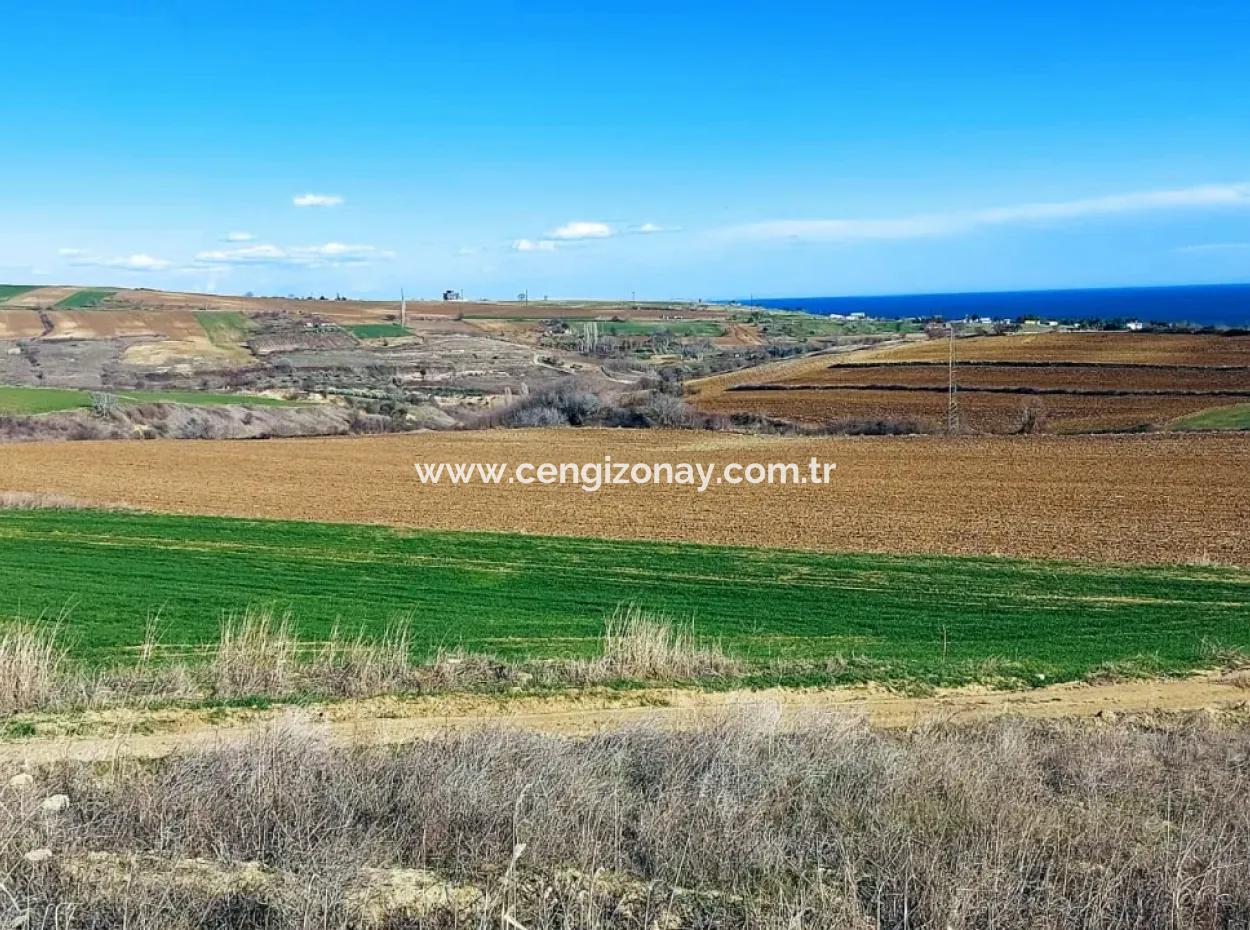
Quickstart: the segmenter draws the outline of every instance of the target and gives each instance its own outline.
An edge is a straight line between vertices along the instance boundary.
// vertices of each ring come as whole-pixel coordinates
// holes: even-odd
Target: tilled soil
[[[764,437],[702,432],[566,429],[484,431],[251,442],[39,443],[0,448],[0,491],[52,492],[101,503],[124,503],[157,511],[609,538],[652,539],[841,551],[970,554],[1166,564],[1207,563],[1250,564],[1250,436],[1197,434],[1081,437]],[[837,465],[829,484],[714,485],[702,494],[689,487],[627,485],[587,493],[575,485],[419,483],[413,463],[602,463],[607,456],[617,463],[797,463],[804,471],[812,458]]]

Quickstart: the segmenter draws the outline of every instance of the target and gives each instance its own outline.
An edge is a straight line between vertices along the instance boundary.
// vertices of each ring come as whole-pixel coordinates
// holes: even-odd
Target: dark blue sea
[[[971,316],[1010,320],[1030,314],[1053,320],[1132,319],[1148,322],[1187,323],[1199,326],[1250,327],[1250,284],[1215,285],[925,294],[855,297],[752,298],[751,304],[778,309],[794,309],[822,315],[861,312],[876,318],[940,317],[949,320]]]

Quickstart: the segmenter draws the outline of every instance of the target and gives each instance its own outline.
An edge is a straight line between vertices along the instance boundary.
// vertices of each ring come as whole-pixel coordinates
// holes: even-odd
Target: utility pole
[[[947,427],[949,433],[953,434],[959,432],[959,415],[956,378],[955,373],[955,331],[953,323],[948,326],[949,335],[948,356],[948,420]]]

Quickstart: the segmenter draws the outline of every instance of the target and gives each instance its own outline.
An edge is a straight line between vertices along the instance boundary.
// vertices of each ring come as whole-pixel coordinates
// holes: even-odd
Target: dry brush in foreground
[[[417,659],[408,629],[398,622],[379,637],[351,636],[336,628],[325,642],[310,643],[297,638],[290,617],[258,609],[223,619],[218,640],[201,662],[161,662],[156,619],[149,620],[146,641],[129,664],[90,669],[78,664],[60,643],[60,622],[19,622],[0,627],[0,719],[34,711],[71,711],[176,700],[289,699],[301,696],[362,697],[384,694],[496,689],[522,686],[567,687],[622,681],[709,681],[743,675],[747,665],[724,652],[716,642],[698,640],[691,628],[631,606],[619,608],[605,619],[600,655],[589,658],[505,661],[496,657],[462,650],[441,650],[427,659]]]
[[[820,719],[786,731],[759,717],[686,733],[639,728],[578,740],[501,731],[443,736],[397,748],[333,749],[314,730],[288,721],[240,747],[175,757],[155,766],[116,764],[104,771],[70,763],[0,783],[0,920],[27,927],[513,927],[829,927],[940,928],[1237,927],[1250,921],[1250,727],[1193,717],[1154,723],[1040,723],[1008,720],[965,728],[930,727],[885,735],[848,719]]]

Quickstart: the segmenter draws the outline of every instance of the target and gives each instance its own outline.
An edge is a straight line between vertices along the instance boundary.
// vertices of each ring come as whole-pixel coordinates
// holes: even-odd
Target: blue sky
[[[1250,4],[1215,2],[998,3],[482,2],[470,4],[198,3],[60,3],[15,5],[5,13],[4,76],[0,83],[0,280],[25,283],[102,283],[227,292],[433,295],[450,286],[469,295],[706,297],[837,294],[1250,281],[1250,73],[1244,51]]]

